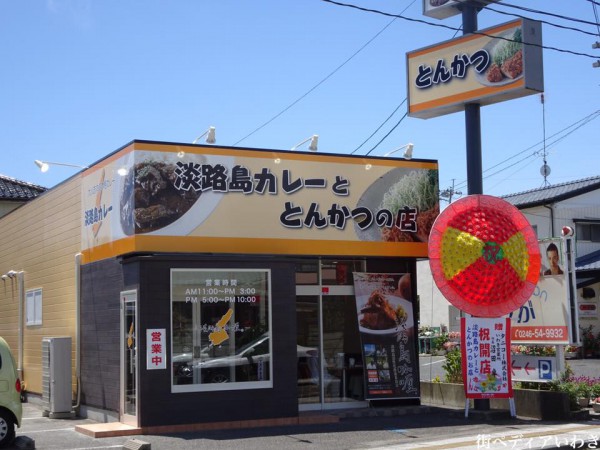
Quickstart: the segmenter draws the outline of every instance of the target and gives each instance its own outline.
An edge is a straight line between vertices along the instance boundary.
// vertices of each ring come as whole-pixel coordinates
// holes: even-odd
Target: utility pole
[[[440,197],[445,200],[447,200],[450,204],[452,201],[452,199],[454,195],[461,196],[463,192],[455,190],[455,179],[452,179],[452,186],[449,187],[440,192]]]

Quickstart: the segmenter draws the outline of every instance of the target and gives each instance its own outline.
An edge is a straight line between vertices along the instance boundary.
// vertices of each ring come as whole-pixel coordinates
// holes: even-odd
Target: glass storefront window
[[[272,387],[272,355],[270,335],[270,270],[264,269],[171,269],[172,352],[172,392],[225,390]]]
[[[361,271],[364,264],[364,260],[328,260],[324,259],[321,263],[321,267],[322,285],[353,285],[353,272],[357,271]]]

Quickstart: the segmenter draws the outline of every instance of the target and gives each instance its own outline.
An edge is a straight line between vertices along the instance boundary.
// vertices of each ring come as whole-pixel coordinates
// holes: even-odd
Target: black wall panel
[[[215,257],[178,259],[171,257],[138,258],[140,281],[138,311],[141,331],[150,328],[166,328],[168,353],[167,370],[146,370],[146,355],[144,351],[139,351],[140,377],[139,403],[140,407],[140,425],[145,426],[287,417],[297,416],[297,369],[294,265],[278,261],[244,257],[224,259]],[[171,393],[171,380],[170,341],[171,333],[170,268],[271,268],[272,307],[273,388],[208,392]],[[144,332],[137,336],[139,348],[146,349],[146,337]]]

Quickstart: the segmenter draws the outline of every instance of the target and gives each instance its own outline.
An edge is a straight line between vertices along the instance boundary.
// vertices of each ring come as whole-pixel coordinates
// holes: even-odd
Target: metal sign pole
[[[483,194],[482,169],[481,123],[480,118],[480,104],[476,103],[467,103],[465,107],[466,150],[468,195]],[[477,31],[477,11],[475,2],[467,1],[462,6],[462,19],[463,35],[469,34]],[[490,403],[489,399],[474,399],[474,410],[490,410]]]

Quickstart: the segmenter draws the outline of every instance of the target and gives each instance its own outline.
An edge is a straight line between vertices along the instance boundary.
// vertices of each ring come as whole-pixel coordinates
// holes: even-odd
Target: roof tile
[[[47,190],[47,188],[37,185],[21,181],[0,174],[0,200],[5,200],[24,201],[31,200]]]

